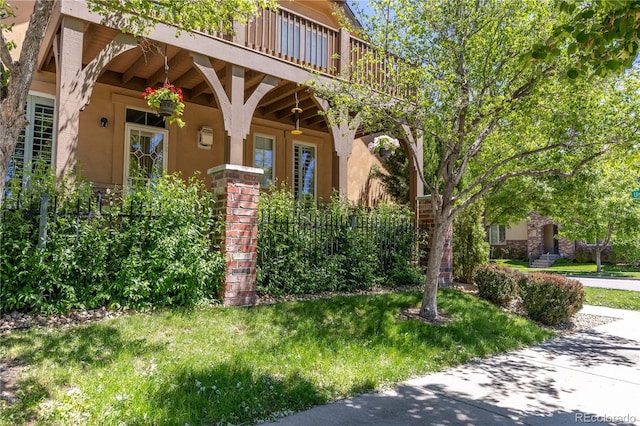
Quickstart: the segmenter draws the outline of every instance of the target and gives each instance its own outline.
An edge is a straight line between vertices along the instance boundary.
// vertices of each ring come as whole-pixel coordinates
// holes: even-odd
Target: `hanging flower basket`
[[[158,115],[169,118],[169,124],[177,123],[179,127],[183,127],[185,123],[181,118],[184,111],[184,107],[182,90],[169,83],[164,83],[161,87],[154,89],[148,86],[141,96],[146,100],[149,106],[157,110]]]
[[[400,144],[398,140],[387,135],[381,135],[374,138],[373,141],[368,144],[368,148],[370,152],[374,154],[378,154],[382,158],[388,158],[394,154],[395,150],[399,148]]]
[[[381,148],[379,151],[379,156],[382,158],[386,158],[384,159],[391,157],[391,155],[394,153],[389,149],[385,148]]]
[[[171,100],[162,100],[157,110],[158,115],[165,117],[169,117],[173,115],[175,107],[176,104]]]

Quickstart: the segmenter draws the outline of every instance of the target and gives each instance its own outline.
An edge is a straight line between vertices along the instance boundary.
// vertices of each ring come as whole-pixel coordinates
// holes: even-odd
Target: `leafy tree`
[[[568,69],[567,74],[570,78],[575,78],[581,73],[594,73],[598,75],[603,75],[611,71],[615,72],[630,67],[638,55],[640,43],[640,0],[599,0],[591,1],[569,0],[563,0],[558,3],[558,9],[569,16],[569,20],[556,28],[547,42],[536,46],[535,54],[538,58],[543,59],[560,44],[568,44],[567,52],[575,61],[575,66]]]
[[[50,0],[35,0],[34,7],[18,59],[12,58],[11,51],[16,45],[9,37],[12,27],[11,18],[15,17],[11,4],[6,0],[0,0],[0,81],[2,85],[0,104],[0,203],[3,196],[6,176],[10,159],[14,151],[19,136],[26,123],[24,109],[37,58],[54,2]],[[92,10],[101,14],[113,23],[117,23],[117,27],[134,34],[143,34],[160,22],[168,23],[176,28],[176,33],[196,28],[206,31],[232,32],[234,20],[244,22],[264,7],[276,8],[276,0],[204,0],[194,1],[142,0],[111,1],[105,0],[89,0],[89,5]]]
[[[620,167],[621,159],[609,158],[608,161],[601,161],[582,170],[573,179],[555,183],[556,198],[562,199],[562,203],[556,203],[553,219],[562,224],[558,234],[568,239],[584,241],[595,244],[597,272],[601,272],[601,253],[618,239],[622,242],[640,238],[640,203],[632,198],[630,193],[638,188],[637,173],[629,172],[633,168]],[[640,153],[636,152],[629,156],[630,164],[640,162]]]
[[[369,39],[379,50],[364,57],[360,64],[352,69],[355,73],[336,80],[333,86],[315,87],[318,93],[329,100],[332,107],[327,116],[334,121],[344,116],[344,109],[357,112],[364,130],[390,132],[401,138],[400,126],[407,125],[423,138],[424,151],[432,153],[436,159],[434,170],[423,174],[425,189],[431,196],[436,219],[430,242],[427,277],[420,315],[427,318],[437,318],[437,297],[438,277],[446,233],[458,214],[490,191],[516,178],[529,177],[536,179],[546,175],[571,176],[581,167],[628,140],[617,136],[618,129],[607,130],[607,137],[586,127],[582,120],[586,110],[593,112],[596,92],[617,87],[613,82],[595,77],[589,80],[579,79],[572,83],[565,79],[566,69],[571,66],[565,46],[559,46],[544,62],[534,56],[535,47],[553,35],[554,28],[564,23],[563,18],[551,3],[535,1],[447,1],[375,0],[372,5],[377,14],[367,24]],[[403,95],[402,99],[383,94],[396,84]]]

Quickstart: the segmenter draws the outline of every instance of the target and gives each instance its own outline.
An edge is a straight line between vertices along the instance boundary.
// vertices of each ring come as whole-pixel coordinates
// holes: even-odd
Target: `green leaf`
[[[586,43],[589,39],[589,35],[586,33],[582,31],[578,32],[579,33],[574,34],[576,41],[580,43]]]
[[[614,60],[610,60],[605,63],[606,68],[610,70],[617,70],[621,65],[621,64],[618,60],[612,59]]]
[[[567,71],[567,77],[569,77],[571,79],[576,79],[580,74],[580,73],[576,68],[572,68]]]
[[[539,59],[540,60],[544,59],[547,55],[547,52],[543,50],[537,50],[533,51],[531,56],[535,59]]]
[[[594,10],[591,9],[587,9],[581,13],[581,17],[584,19],[591,19],[595,14]]]

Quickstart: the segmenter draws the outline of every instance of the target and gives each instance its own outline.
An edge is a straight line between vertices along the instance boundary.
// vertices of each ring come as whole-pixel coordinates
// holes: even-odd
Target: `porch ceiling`
[[[169,67],[168,80],[182,89],[186,102],[217,108],[217,102],[212,90],[200,73],[194,66],[193,60],[188,51],[170,45],[166,45],[145,39],[139,43],[139,48],[130,50],[116,57],[103,71],[97,82],[109,85],[143,92],[146,87],[160,85],[165,79],[164,63],[165,47]],[[291,110],[295,105],[295,93],[297,92],[300,107],[305,111],[301,116],[300,127],[309,129],[326,132],[327,126],[325,119],[318,114],[318,108],[311,96],[310,92],[291,81],[281,81],[281,83],[262,98],[253,117],[286,123],[293,126],[293,114]],[[84,26],[84,43],[82,55],[83,66],[89,63],[120,32],[116,30],[87,22]],[[254,70],[245,70],[245,100],[249,98],[266,74]],[[228,63],[211,58],[213,66],[226,91]],[[42,64],[42,71],[56,72],[52,40],[47,49],[47,53]],[[247,54],[246,50],[238,48],[238,55]]]

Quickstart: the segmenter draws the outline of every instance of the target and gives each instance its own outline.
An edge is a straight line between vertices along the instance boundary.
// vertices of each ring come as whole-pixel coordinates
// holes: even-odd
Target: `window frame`
[[[507,226],[502,224],[493,224],[488,227],[487,232],[487,238],[490,245],[506,245],[507,240],[506,235]],[[497,241],[493,241],[492,235],[494,235],[493,230],[495,229],[497,236]],[[500,231],[502,228],[503,230],[504,239],[500,239],[501,232]]]
[[[253,166],[260,169],[264,171],[265,170],[263,167],[256,165],[257,138],[270,139],[272,144],[271,147],[272,156],[271,173],[270,179],[271,183],[267,185],[263,180],[266,176],[265,174],[261,175],[260,179],[260,188],[268,188],[272,185],[270,184],[275,182],[276,158],[276,152],[277,136],[263,133],[255,133],[253,139]]]
[[[163,154],[162,165],[163,172],[166,173],[168,165],[168,159],[169,131],[168,129],[159,127],[144,125],[136,123],[127,122],[125,123],[124,142],[123,175],[123,185],[131,185],[130,176],[130,156],[131,152],[130,131],[133,129],[143,131],[162,133],[164,137],[162,149]]]
[[[56,162],[57,140],[57,108],[55,95],[34,91],[29,91],[25,104],[25,115],[27,122],[20,135],[24,134],[24,141],[21,170],[20,171],[20,180],[22,185],[27,184],[23,177],[32,171],[33,157],[35,114],[35,110],[38,99],[46,101],[40,103],[52,108],[52,122],[50,155],[48,161],[50,167],[55,167]],[[7,170],[7,174],[4,178],[6,183],[15,178],[15,170],[12,177],[9,176],[9,170]],[[9,160],[12,161],[15,155],[15,148]]]
[[[314,161],[313,174],[313,200],[316,201],[317,199],[317,187],[318,153],[317,144],[295,140],[294,140],[292,144],[293,153],[292,154],[292,161],[293,165],[292,170],[292,177],[293,179],[292,188],[294,199],[299,201],[303,200],[296,193],[296,185],[297,181],[296,176],[296,147],[300,146],[313,148],[313,157]]]

